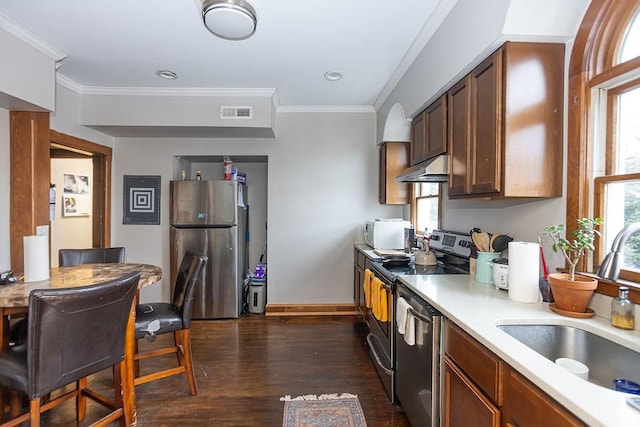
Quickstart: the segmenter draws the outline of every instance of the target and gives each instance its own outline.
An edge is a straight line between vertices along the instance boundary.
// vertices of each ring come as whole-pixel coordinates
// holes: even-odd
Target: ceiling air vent
[[[253,115],[253,108],[250,106],[245,107],[231,106],[222,106],[220,110],[221,119],[252,119]]]

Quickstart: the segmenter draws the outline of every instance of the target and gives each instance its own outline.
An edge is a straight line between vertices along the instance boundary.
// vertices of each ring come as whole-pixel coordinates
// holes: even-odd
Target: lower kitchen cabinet
[[[362,252],[355,248],[354,253],[354,305],[362,320],[365,320],[366,308],[363,284],[364,276],[364,271],[371,268],[371,260]]]
[[[443,397],[444,401],[442,419],[443,426],[450,427],[465,427],[470,425],[499,427],[500,423],[500,410],[484,394],[449,358],[445,356],[443,374],[444,379],[443,384]]]
[[[444,347],[442,423],[445,427],[467,426],[490,427],[537,427],[584,426],[585,424],[532,383],[477,341],[450,321],[446,319],[444,329]]]
[[[505,401],[502,409],[504,425],[511,427],[543,426],[548,427],[557,427],[582,426],[586,425],[554,401],[538,388],[513,369],[506,367],[504,378],[504,385]]]

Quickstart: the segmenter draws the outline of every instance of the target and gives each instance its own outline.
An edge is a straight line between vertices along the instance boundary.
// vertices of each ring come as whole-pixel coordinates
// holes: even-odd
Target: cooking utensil
[[[479,232],[476,232],[472,233],[471,237],[476,247],[478,252],[482,252],[482,241],[480,237],[480,233]]]
[[[493,233],[495,234],[491,235],[490,242],[489,252],[495,252],[494,243],[496,239],[496,238],[500,236],[500,233]]]
[[[480,234],[479,232],[479,238],[481,245],[480,247],[482,248],[481,251],[484,252],[489,252],[490,248],[491,237],[490,237],[489,233],[485,232],[481,232]]]
[[[493,240],[492,245],[493,251],[498,252],[502,252],[508,249],[508,243],[514,240],[513,239],[513,238],[505,234],[500,234]]]

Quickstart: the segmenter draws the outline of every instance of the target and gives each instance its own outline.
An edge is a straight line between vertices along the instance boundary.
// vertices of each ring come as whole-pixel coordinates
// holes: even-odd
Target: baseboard
[[[265,316],[299,316],[322,315],[329,315],[333,316],[338,315],[350,316],[359,314],[354,304],[297,304],[268,304],[266,308]]]

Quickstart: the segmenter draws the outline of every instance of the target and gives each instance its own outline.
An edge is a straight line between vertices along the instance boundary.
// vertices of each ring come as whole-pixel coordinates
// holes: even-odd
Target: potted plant
[[[549,281],[555,301],[555,307],[561,311],[576,313],[585,313],[592,296],[598,284],[597,280],[584,276],[576,275],[576,266],[582,257],[594,249],[594,237],[601,234],[596,229],[602,222],[602,218],[581,218],[577,220],[578,228],[572,231],[573,239],[565,238],[566,225],[562,224],[554,226],[545,227],[544,231],[553,241],[552,249],[555,253],[561,250],[569,266],[569,273],[555,273],[549,274]]]

